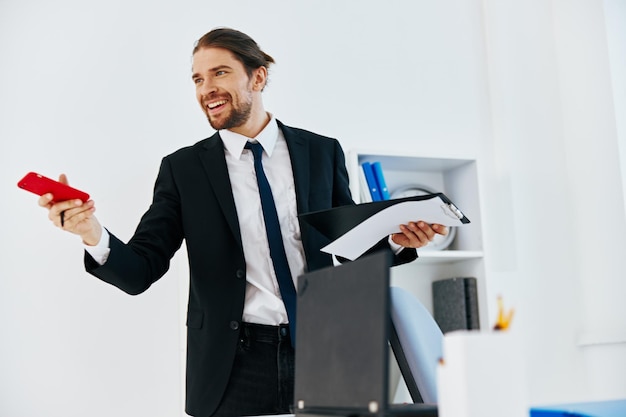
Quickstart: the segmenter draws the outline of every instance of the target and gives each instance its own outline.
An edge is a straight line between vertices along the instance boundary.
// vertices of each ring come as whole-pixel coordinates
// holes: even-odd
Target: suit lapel
[[[298,135],[298,133],[278,121],[279,128],[281,129],[286,140],[290,156],[294,178],[295,189],[296,193],[297,209],[298,213],[304,213],[308,212],[310,183],[310,158],[309,143]]]
[[[219,133],[214,133],[204,144],[199,156],[223,213],[238,243],[242,248],[241,235],[238,220],[224,153],[224,146]],[[282,131],[288,146],[294,178],[298,214],[308,212],[310,183],[310,158],[309,143],[296,132],[278,121],[279,127]]]
[[[224,152],[224,146],[219,133],[216,133],[203,143],[203,148],[199,156],[213,190],[215,192],[216,198],[233,234],[242,249],[241,236],[234,199],[232,192],[230,180]]]

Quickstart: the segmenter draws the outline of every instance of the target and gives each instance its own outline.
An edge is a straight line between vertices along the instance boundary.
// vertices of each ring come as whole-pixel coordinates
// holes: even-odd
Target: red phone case
[[[17,183],[18,187],[36,194],[40,196],[47,193],[51,193],[55,202],[65,201],[66,200],[79,199],[84,202],[89,199],[89,194],[52,179],[36,173],[34,172],[29,172]]]

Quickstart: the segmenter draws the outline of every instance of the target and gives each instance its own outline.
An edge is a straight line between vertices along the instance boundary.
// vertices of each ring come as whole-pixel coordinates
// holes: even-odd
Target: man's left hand
[[[393,242],[406,248],[420,248],[429,244],[434,238],[436,234],[442,235],[444,236],[448,234],[448,228],[439,224],[429,224],[422,221],[418,221],[416,222],[411,222],[406,225],[400,225],[401,233],[396,233],[391,235]]]

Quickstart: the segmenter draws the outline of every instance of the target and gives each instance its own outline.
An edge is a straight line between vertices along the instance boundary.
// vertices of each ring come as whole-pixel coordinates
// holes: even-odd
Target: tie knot
[[[246,142],[244,148],[252,151],[254,156],[255,160],[261,160],[263,149],[262,145],[259,142],[255,143],[250,142]]]

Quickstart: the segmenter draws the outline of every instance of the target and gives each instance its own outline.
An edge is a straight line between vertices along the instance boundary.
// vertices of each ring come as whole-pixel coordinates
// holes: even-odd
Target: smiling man
[[[207,116],[208,121],[215,130],[229,130],[248,137],[254,137],[258,132],[252,132],[248,129],[262,127],[268,123],[268,115],[263,111],[257,111],[263,108],[260,95],[254,93],[262,90],[267,79],[267,66],[274,61],[268,56],[262,56],[265,60],[264,64],[255,70],[246,69],[242,62],[238,61],[232,53],[226,49],[213,47],[201,48],[197,47],[193,55],[192,79],[196,87],[197,99]],[[260,120],[252,119],[252,115],[262,118]]]
[[[102,227],[94,215],[95,202],[65,201],[54,203],[50,194],[41,197],[38,204],[49,209],[49,217],[56,226],[80,236],[85,246],[85,267],[88,272],[130,294],[139,294],[146,290],[168,270],[171,259],[185,240],[190,268],[190,286],[187,323],[187,379],[186,412],[193,416],[236,416],[289,413],[293,402],[295,313],[294,281],[301,273],[332,265],[332,258],[319,250],[329,241],[309,226],[298,222],[297,214],[352,204],[343,152],[337,140],[285,125],[265,110],[261,96],[268,80],[268,68],[275,62],[248,35],[235,30],[220,27],[200,37],[193,51],[192,74],[197,100],[211,125],[217,132],[210,137],[163,158],[154,189],[153,200],[128,243],[124,243]],[[417,257],[415,249],[424,246],[437,234],[447,234],[444,226],[411,222],[370,250],[393,250],[395,264],[409,262]]]

